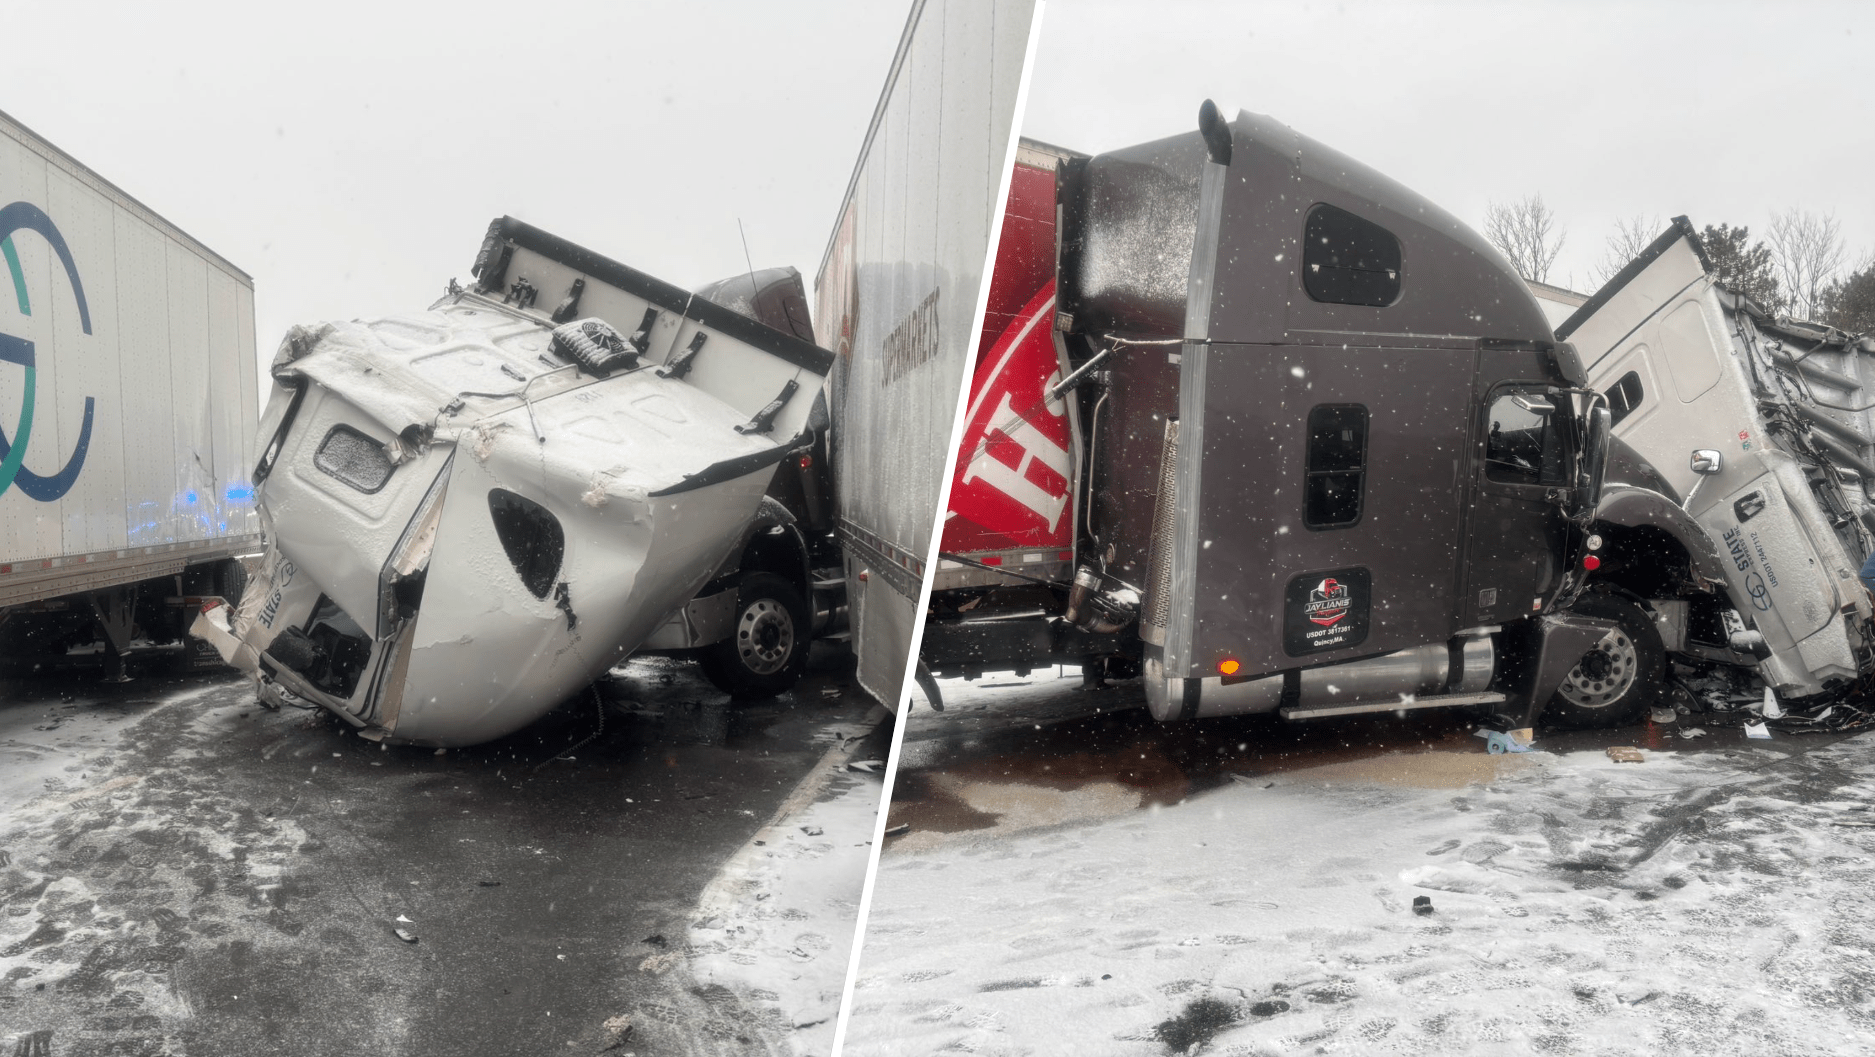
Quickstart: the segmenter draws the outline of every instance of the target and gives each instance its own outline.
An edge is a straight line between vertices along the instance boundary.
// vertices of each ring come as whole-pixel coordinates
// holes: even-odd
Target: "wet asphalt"
[[[38,928],[6,955],[25,959],[0,982],[0,1039],[43,1037],[31,1055],[462,1055],[768,1053],[775,1044],[726,988],[689,978],[680,957],[691,907],[719,868],[764,823],[843,735],[876,724],[859,752],[883,757],[890,726],[854,682],[850,654],[822,645],[809,676],[794,692],[763,703],[731,703],[685,661],[640,658],[577,699],[508,739],[465,750],[380,747],[320,712],[261,710],[244,678],[226,671],[185,677],[148,673],[112,686],[85,672],[0,683],[0,718],[9,737],[53,745],[63,724],[104,724],[112,732],[90,756],[77,744],[66,784],[25,807],[0,803],[0,913],[37,916]],[[621,1041],[605,1022],[629,1016],[633,1031]],[[34,964],[80,963],[63,978]]]
[[[1171,804],[1231,781],[1277,781],[1281,775],[1331,765],[1378,761],[1383,775],[1386,757],[1432,752],[1484,755],[1487,743],[1474,735],[1477,719],[1461,709],[1384,713],[1295,722],[1269,714],[1160,724],[1150,716],[1138,680],[1086,690],[1071,670],[1042,669],[1027,678],[1001,677],[974,684],[951,679],[940,684],[949,701],[941,712],[919,703],[908,718],[887,826],[946,833],[998,829],[999,816],[974,809],[954,794],[957,780],[1036,787],[1067,792],[1110,783],[1138,792],[1140,810]],[[1747,739],[1742,729],[1743,714],[1694,713],[1670,723],[1643,722],[1609,729],[1565,732],[1538,728],[1537,749],[1560,753],[1622,746],[1719,756],[1749,748],[1793,757],[1858,735],[1851,733],[1775,734],[1770,741]],[[1681,732],[1697,728],[1706,733],[1688,739]]]

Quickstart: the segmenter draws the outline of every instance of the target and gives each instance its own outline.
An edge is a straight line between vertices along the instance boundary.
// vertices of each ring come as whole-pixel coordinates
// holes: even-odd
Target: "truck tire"
[[[730,636],[705,648],[701,656],[702,670],[711,683],[737,699],[767,698],[791,689],[805,671],[811,642],[811,612],[796,587],[780,575],[758,572],[745,575],[739,582],[734,624]]]
[[[228,558],[217,564],[213,580],[215,594],[225,599],[231,608],[238,608],[248,580],[247,567],[237,558]]]
[[[1570,670],[1542,715],[1547,725],[1564,729],[1591,729],[1621,726],[1637,720],[1658,696],[1665,667],[1665,652],[1655,624],[1636,602],[1611,594],[1587,594],[1570,608],[1579,615],[1614,621],[1618,624]]]

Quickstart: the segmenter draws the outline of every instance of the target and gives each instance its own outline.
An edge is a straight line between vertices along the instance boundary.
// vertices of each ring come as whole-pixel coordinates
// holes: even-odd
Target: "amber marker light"
[[[1240,663],[1234,659],[1226,658],[1218,663],[1218,669],[1221,674],[1225,676],[1231,676],[1236,674],[1240,669]]]

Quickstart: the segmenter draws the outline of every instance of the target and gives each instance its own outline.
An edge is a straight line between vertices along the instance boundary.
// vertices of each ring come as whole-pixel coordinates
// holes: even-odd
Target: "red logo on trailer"
[[[1326,578],[1310,591],[1310,597],[1303,609],[1309,620],[1324,627],[1331,627],[1347,616],[1351,606],[1348,587],[1334,578]]]
[[[1055,286],[1051,278],[1021,309],[978,362],[952,490],[943,546],[948,551],[971,552],[1022,548],[1065,549],[1072,548],[1072,434],[1066,399],[1049,400],[1047,390],[1061,379],[1062,364],[1053,337]]]

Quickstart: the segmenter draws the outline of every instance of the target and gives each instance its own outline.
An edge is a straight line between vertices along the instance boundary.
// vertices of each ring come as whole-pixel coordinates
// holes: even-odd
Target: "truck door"
[[[1471,479],[1472,496],[1466,526],[1466,556],[1456,609],[1459,620],[1467,626],[1496,624],[1530,614],[1536,601],[1556,584],[1561,571],[1557,555],[1562,553],[1563,520],[1557,516],[1556,495],[1569,484],[1563,401],[1548,398],[1543,382],[1499,382],[1482,386],[1475,422]]]
[[[1215,673],[1226,660],[1248,675],[1339,660],[1444,640],[1452,630],[1449,592],[1456,581],[1470,394],[1475,352],[1471,349],[1220,345],[1211,348],[1202,445],[1202,480],[1194,583],[1194,668]]]

